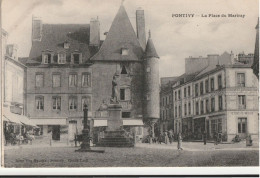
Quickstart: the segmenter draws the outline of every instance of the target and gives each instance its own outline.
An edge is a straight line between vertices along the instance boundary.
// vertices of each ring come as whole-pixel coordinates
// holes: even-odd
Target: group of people
[[[178,142],[177,146],[178,150],[182,150],[182,138],[183,140],[181,133],[178,133],[176,136],[173,131],[174,130],[168,130],[170,131],[165,130],[163,133],[159,133],[161,134],[157,137],[152,137],[152,133],[150,136],[150,143],[156,143],[163,144],[161,143],[169,144],[167,143],[173,144],[171,143],[175,141],[175,137],[177,136],[177,142]]]
[[[35,138],[33,134],[28,132],[28,131],[22,134],[16,134],[12,132],[5,132],[5,144],[6,146],[9,142],[12,145],[18,144],[19,145],[22,143],[28,144],[28,143],[32,144],[32,142]]]

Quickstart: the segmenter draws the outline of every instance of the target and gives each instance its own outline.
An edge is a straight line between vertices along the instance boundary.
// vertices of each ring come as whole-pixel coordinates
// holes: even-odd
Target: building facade
[[[237,135],[244,139],[249,134],[253,139],[257,139],[259,134],[258,125],[258,80],[254,75],[250,64],[241,63],[236,61],[233,54],[229,54],[225,52],[221,55],[208,55],[208,65],[203,68],[199,67],[197,72],[185,74],[179,77],[172,86],[174,126],[174,131],[176,134],[181,132],[185,140],[186,139],[201,140],[203,137],[203,133],[206,132],[208,139],[213,139],[214,134],[217,133],[221,135],[223,141],[230,141]]]
[[[88,104],[90,125],[96,130],[107,127],[107,106],[110,102],[112,90],[112,81],[114,77],[118,80],[118,98],[119,102],[122,106],[122,116],[124,127],[133,129],[140,138],[145,134],[143,127],[143,122],[159,118],[159,75],[158,56],[155,49],[150,35],[146,43],[145,32],[144,10],[138,9],[136,12],[137,26],[137,35],[131,24],[123,5],[121,5],[113,21],[104,41],[100,40],[100,23],[98,19],[91,19],[90,24],[79,25],[75,24],[43,24],[40,18],[33,18],[32,41],[32,46],[29,57],[24,63],[27,67],[26,114],[30,116],[42,130],[42,135],[49,135],[52,139],[57,140],[68,139],[73,141],[75,133],[80,133],[83,127],[82,123],[83,115],[82,107],[84,103]]]

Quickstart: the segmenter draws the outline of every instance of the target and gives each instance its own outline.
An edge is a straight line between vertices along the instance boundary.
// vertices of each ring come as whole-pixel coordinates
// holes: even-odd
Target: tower
[[[151,38],[151,33],[149,30],[149,36],[146,47],[145,51],[144,62],[144,120],[149,123],[150,123],[152,129],[153,137],[154,135],[154,126],[155,122],[159,119],[160,112],[159,99],[159,61],[159,57],[155,49],[153,42]]]

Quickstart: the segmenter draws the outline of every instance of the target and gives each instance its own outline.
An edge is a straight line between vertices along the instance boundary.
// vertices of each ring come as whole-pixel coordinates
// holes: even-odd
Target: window
[[[223,108],[222,96],[219,96],[219,110],[222,110]]]
[[[77,108],[77,98],[78,97],[72,96],[70,97],[69,98],[69,110],[76,110]]]
[[[218,89],[221,89],[222,87],[222,76],[220,74],[218,77]]]
[[[195,96],[198,96],[198,84],[195,84]]]
[[[205,113],[204,112],[204,102],[202,101],[200,102],[200,106],[201,114]]]
[[[64,52],[60,53],[58,55],[58,63],[61,64],[65,64],[66,62],[66,53]]]
[[[53,97],[52,100],[53,106],[53,110],[61,110],[61,97]]]
[[[246,133],[247,131],[247,118],[238,118],[238,133]]]
[[[65,43],[64,41],[64,49],[69,49],[70,45],[70,43],[66,41]]]
[[[188,86],[188,96],[190,96],[190,86]]]
[[[41,96],[37,97],[35,99],[36,106],[36,110],[44,110],[44,98]]]
[[[191,103],[188,103],[188,108],[189,112],[188,112],[190,116],[191,112]]]
[[[214,91],[215,90],[214,85],[214,78],[211,78],[210,82],[211,81],[210,83],[211,87],[211,91]]]
[[[196,102],[196,115],[199,115],[199,104],[200,103]]]
[[[184,96],[186,99],[186,88],[184,88]]]
[[[187,114],[187,105],[185,103],[184,105],[185,117]]]
[[[128,55],[128,49],[126,48],[122,48],[121,54],[124,55]]]
[[[79,64],[80,62],[80,54],[79,53],[75,53],[73,54],[74,64]]]
[[[202,95],[204,93],[203,86],[203,82],[201,82],[200,85],[200,94]]]
[[[120,100],[125,100],[125,89],[120,89]]]
[[[38,87],[43,87],[43,74],[36,74],[36,82],[35,86]]]
[[[127,71],[125,66],[123,65],[121,72],[121,74],[127,74]]]
[[[181,99],[181,90],[178,90],[178,99]]]
[[[49,53],[44,53],[46,54],[42,54],[43,59],[43,63],[46,64],[50,64],[51,63],[51,59],[52,55]]]
[[[177,99],[177,91],[175,91],[175,102]]]
[[[182,114],[181,107],[182,106],[179,106],[179,116],[180,118]]]
[[[214,134],[215,132],[220,133],[222,133],[222,119],[214,119],[216,120],[211,120],[211,133]]]
[[[77,87],[77,74],[70,74],[69,77],[69,87]]]
[[[146,70],[147,73],[151,72],[151,68],[149,67],[147,67]]]
[[[243,73],[237,73],[237,85],[241,87],[245,87],[245,74]]]
[[[215,98],[211,98],[211,112],[214,112],[215,110]]]
[[[238,108],[241,109],[246,109],[246,102],[245,95],[238,95],[238,104],[239,104]]]
[[[205,82],[205,92],[208,93],[209,91],[209,83],[207,79]]]
[[[53,82],[52,80],[53,84],[53,87],[60,87],[61,86],[60,75],[61,74],[53,74],[52,78]]]
[[[81,101],[82,107],[81,106],[82,110],[83,111],[85,103],[86,105],[87,103],[88,109],[89,110],[91,110],[91,97],[89,96],[83,96],[82,99],[82,103]]]
[[[130,114],[132,113],[128,112],[122,112],[122,118],[130,118]]]
[[[91,87],[91,74],[89,73],[83,73],[82,76],[82,87]]]
[[[206,113],[209,113],[209,101],[210,100],[206,99]]]
[[[177,119],[177,105],[175,108],[175,116]]]

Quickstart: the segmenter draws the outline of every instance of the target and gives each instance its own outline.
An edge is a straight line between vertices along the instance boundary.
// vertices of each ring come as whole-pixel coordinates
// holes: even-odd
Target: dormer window
[[[46,64],[50,64],[51,62],[51,54],[43,54],[43,63]]]
[[[64,49],[69,49],[70,45],[70,43],[66,41],[65,43],[64,41]]]
[[[47,50],[45,53],[45,50],[42,54],[42,63],[45,64],[49,64],[53,62],[53,57],[54,53],[51,51]]]
[[[121,53],[124,57],[125,56],[128,55],[129,49],[127,48],[122,48]]]
[[[61,52],[59,53],[58,54],[58,64],[65,64],[66,62],[66,53],[65,52]]]
[[[75,52],[71,54],[71,63],[74,64],[78,64],[82,63],[82,54],[78,52]]]

